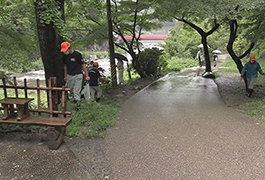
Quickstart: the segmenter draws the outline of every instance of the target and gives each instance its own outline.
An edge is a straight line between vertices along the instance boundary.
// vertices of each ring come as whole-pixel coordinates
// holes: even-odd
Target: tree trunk
[[[141,66],[138,60],[139,54],[137,56],[135,53],[131,48],[130,53],[131,57],[133,58],[132,60],[132,64],[134,68],[140,76],[141,78],[145,78],[146,76],[145,72],[143,71]]]
[[[111,13],[111,7],[110,0],[107,0],[106,6],[107,10],[108,27],[108,34],[109,46],[109,50],[110,62],[111,72],[112,86],[115,87],[117,86],[117,77],[115,61],[114,54],[114,49],[113,32],[112,22]]]
[[[203,47],[204,47],[204,54],[206,66],[206,72],[211,72],[211,64],[209,54],[208,46],[207,41],[207,37],[205,33],[203,34],[201,34]]]
[[[237,21],[235,20],[231,20],[229,21],[230,29],[230,35],[229,40],[227,46],[227,50],[229,54],[235,63],[240,74],[243,68],[243,66],[241,60],[243,58],[250,53],[254,46],[254,42],[253,44],[252,42],[249,48],[245,53],[240,56],[237,56],[234,51],[233,48],[234,41],[236,40],[237,36],[237,27],[238,29]],[[246,90],[247,92],[248,90],[248,88],[246,75],[244,75],[244,79]]]
[[[132,62],[133,66],[136,70],[138,74],[139,74],[141,78],[146,78],[146,76],[143,70],[142,69],[142,68],[138,60],[138,57],[134,57],[136,58],[133,58]]]
[[[43,20],[42,19],[40,15],[43,10],[43,7],[40,0],[38,0],[34,3],[35,7],[35,12],[37,27],[38,36],[42,60],[44,67],[45,72],[46,84],[48,87],[48,79],[51,77],[56,77],[57,81],[57,86],[61,87],[62,86],[64,85],[63,76],[63,68],[62,53],[60,53],[60,45],[63,40],[63,38],[62,37],[58,35],[57,31],[54,26],[53,22],[49,22],[49,24],[40,22]],[[64,0],[56,0],[58,6],[63,12],[63,8]]]

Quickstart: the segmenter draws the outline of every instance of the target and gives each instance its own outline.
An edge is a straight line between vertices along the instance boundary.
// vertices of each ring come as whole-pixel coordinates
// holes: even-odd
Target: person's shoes
[[[253,92],[253,89],[250,89],[248,95],[248,97],[252,97],[251,96]]]
[[[100,100],[100,98],[96,98],[96,102],[99,102]]]

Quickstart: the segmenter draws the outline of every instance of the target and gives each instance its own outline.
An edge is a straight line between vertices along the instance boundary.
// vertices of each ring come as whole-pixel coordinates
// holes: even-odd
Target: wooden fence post
[[[52,107],[53,111],[58,111],[58,98],[57,91],[53,90],[52,91]],[[50,78],[51,80],[51,86],[52,88],[57,86],[56,79],[56,77],[52,77]],[[58,114],[53,114],[53,117],[58,117]]]
[[[17,84],[16,77],[13,77],[14,81],[14,86],[16,98],[20,97],[18,95]]]
[[[4,95],[6,99],[7,97],[6,84],[5,78],[2,78],[3,85]]]
[[[27,81],[28,80],[24,79],[24,88],[25,98],[28,98],[27,89]]]

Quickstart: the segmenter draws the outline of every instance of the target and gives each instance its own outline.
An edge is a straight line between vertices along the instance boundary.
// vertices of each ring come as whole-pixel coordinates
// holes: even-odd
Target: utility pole
[[[117,81],[115,60],[114,55],[114,44],[113,40],[112,25],[111,11],[111,7],[110,0],[106,0],[107,11],[108,25],[108,31],[109,47],[110,62],[111,72],[112,85],[113,87],[117,86]]]

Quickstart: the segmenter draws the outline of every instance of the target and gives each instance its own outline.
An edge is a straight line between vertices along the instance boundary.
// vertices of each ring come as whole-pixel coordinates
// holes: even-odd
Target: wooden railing
[[[7,91],[7,89],[14,89],[15,91],[15,97],[19,99],[19,96],[18,89],[22,89],[24,90],[24,94],[23,98],[28,98],[28,90],[36,90],[37,92],[37,109],[29,109],[30,112],[38,112],[40,116],[42,112],[43,113],[49,113],[51,117],[56,115],[54,114],[61,114],[63,118],[66,115],[71,115],[71,112],[66,111],[67,105],[67,91],[70,91],[70,88],[64,87],[66,86],[60,87],[56,87],[56,78],[50,78],[48,81],[48,87],[41,87],[40,84],[40,80],[38,79],[36,80],[37,84],[37,87],[33,87],[27,86],[27,81],[28,80],[24,79],[24,86],[18,86],[17,84],[16,77],[13,78],[13,84],[15,85],[6,85],[6,82],[4,78],[2,79],[3,85],[0,85],[0,88],[3,88],[5,98],[8,98]],[[47,110],[41,109],[41,91],[48,91],[49,110]],[[57,91],[61,91],[61,96],[62,110],[58,112],[58,100]],[[3,110],[3,107],[0,107],[1,110]]]
[[[2,79],[3,83],[0,88],[3,88],[5,98],[0,100],[2,107],[0,107],[0,110],[4,110],[4,114],[0,120],[0,124],[7,124],[30,125],[48,126],[47,136],[49,141],[47,143],[49,149],[57,149],[63,141],[65,131],[67,126],[71,123],[72,119],[65,116],[67,115],[71,115],[71,112],[67,111],[67,93],[70,89],[64,86],[62,87],[56,87],[56,78],[50,78],[48,81],[48,87],[40,87],[40,82],[37,78],[37,87],[31,87],[27,86],[27,82],[24,78],[24,86],[18,86],[17,84],[16,77],[13,77],[14,85],[7,85],[5,79]],[[28,97],[28,90],[37,90],[37,109],[29,108],[29,102],[34,99]],[[41,109],[41,91],[45,91],[48,96],[48,101],[49,109]],[[61,93],[61,111],[58,110],[58,91],[62,92]],[[15,89],[15,97],[9,97],[7,89]],[[19,96],[18,89],[23,89],[24,93],[23,97]],[[31,116],[28,112],[37,112],[39,116]],[[50,117],[42,116],[42,113],[48,113]],[[59,114],[63,117],[58,117]]]

